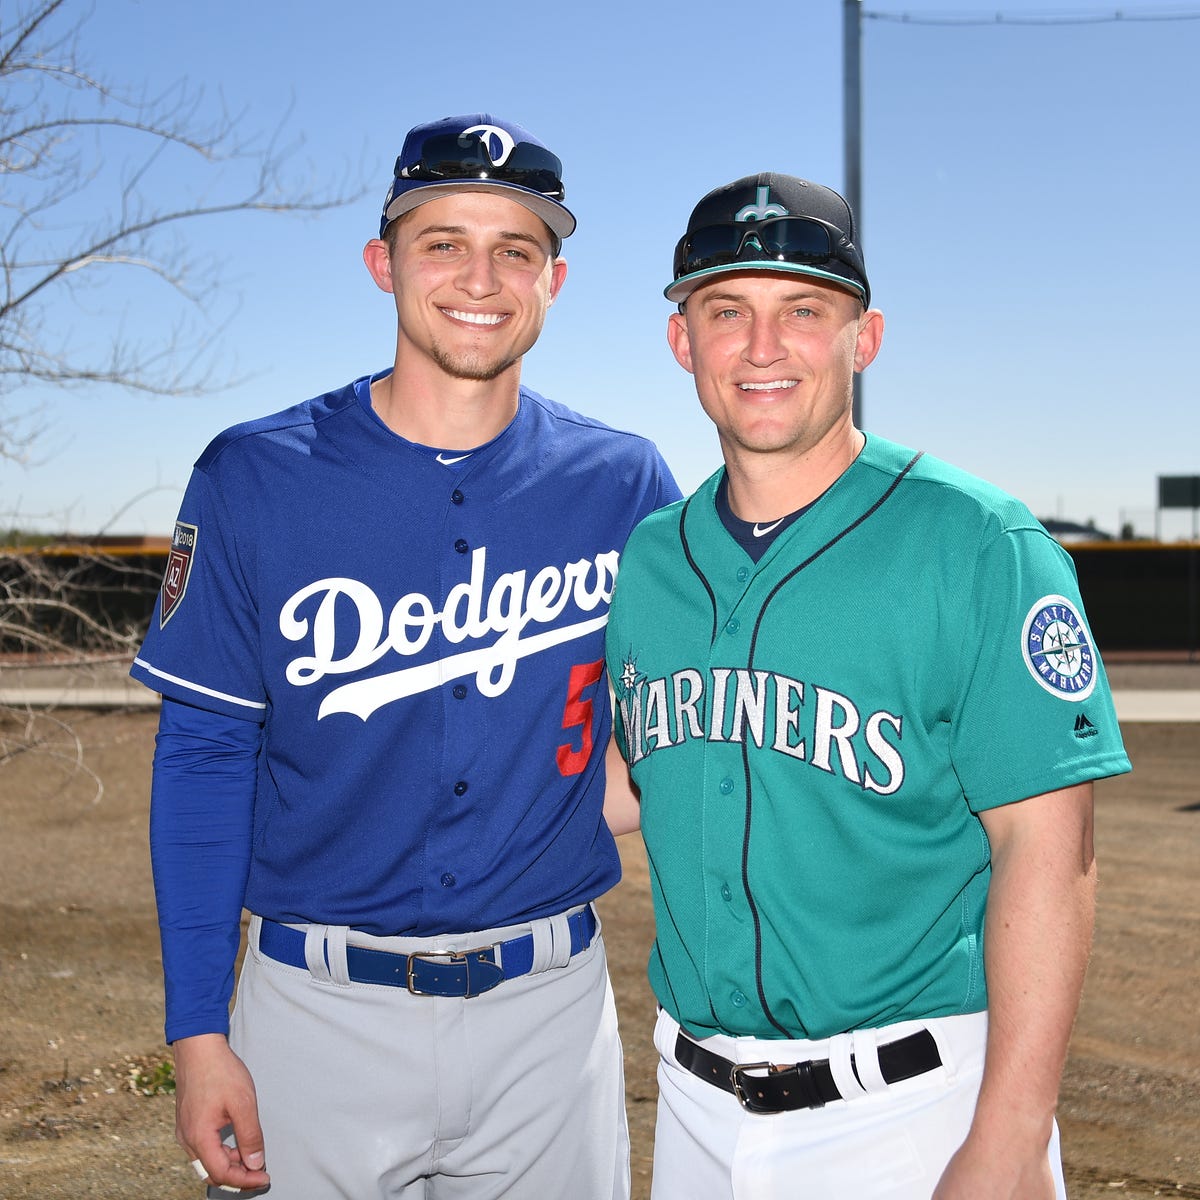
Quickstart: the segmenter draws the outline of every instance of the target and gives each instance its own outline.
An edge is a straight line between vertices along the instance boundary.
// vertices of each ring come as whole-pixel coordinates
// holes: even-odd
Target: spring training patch
[[[172,543],[161,587],[160,628],[164,627],[181,603],[186,592],[198,536],[198,527],[182,521],[177,521],[172,539]]]
[[[1022,630],[1022,653],[1028,669],[1039,684],[1053,695],[1073,701],[1082,701],[1092,694],[1096,681],[1095,668],[1096,662],[1090,636],[1072,602],[1061,596],[1049,595],[1037,601],[1029,611]]]

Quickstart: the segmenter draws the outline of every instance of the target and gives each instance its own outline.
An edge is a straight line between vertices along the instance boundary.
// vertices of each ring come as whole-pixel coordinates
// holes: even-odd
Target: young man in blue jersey
[[[619,558],[633,525],[679,492],[655,448],[543,398],[521,384],[521,365],[567,275],[560,242],[574,230],[557,158],[526,129],[484,113],[418,125],[407,135],[365,264],[376,285],[393,296],[398,327],[392,365],[345,387],[224,432],[199,457],[182,504],[159,603],[132,674],[164,695],[153,777],[151,839],[167,994],[166,1035],[176,1053],[178,1139],[209,1188],[263,1189],[282,1199],[541,1196],[624,1197],[629,1189],[620,1042],[593,900],[619,879],[619,859],[600,814],[611,719],[602,669],[603,632]],[[243,907],[252,915],[232,1022],[229,1007]]]
[[[767,172],[716,189],[698,202],[675,252],[668,339],[719,434],[725,465],[688,500],[648,516],[628,543],[608,630],[608,667],[619,705],[618,735],[641,798],[611,811],[615,829],[640,824],[649,856],[657,922],[649,976],[662,1008],[654,1036],[660,1056],[654,1200],[1051,1200],[1064,1194],[1053,1110],[1090,946],[1094,898],[1092,780],[1129,770],[1102,665],[1088,632],[1071,560],[1018,501],[955,468],[854,427],[852,378],[875,359],[883,334],[850,207],[830,188]]]

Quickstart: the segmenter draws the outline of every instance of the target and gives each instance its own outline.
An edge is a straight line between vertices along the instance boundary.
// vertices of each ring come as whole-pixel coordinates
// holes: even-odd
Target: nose
[[[472,252],[463,259],[456,282],[458,287],[473,298],[477,299],[494,294],[500,290],[496,269],[490,254]]]
[[[765,367],[787,356],[777,321],[767,317],[755,317],[751,322],[743,355],[748,362],[756,366]]]

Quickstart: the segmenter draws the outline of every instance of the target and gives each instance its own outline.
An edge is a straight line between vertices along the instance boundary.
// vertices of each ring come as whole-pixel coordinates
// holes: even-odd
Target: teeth
[[[506,318],[504,313],[490,313],[468,312],[457,310],[443,310],[452,318],[468,323],[480,325],[496,325]]]
[[[739,385],[741,390],[754,391],[766,391],[790,388],[798,385],[798,380],[778,380],[758,383],[743,383]]]

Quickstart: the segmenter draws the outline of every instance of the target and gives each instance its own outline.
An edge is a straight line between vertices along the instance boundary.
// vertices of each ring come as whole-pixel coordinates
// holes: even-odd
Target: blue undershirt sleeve
[[[163,698],[155,750],[150,815],[150,848],[159,921],[165,985],[167,1042],[202,1033],[229,1033],[229,1011],[251,847],[258,756],[264,731],[261,725]]]

